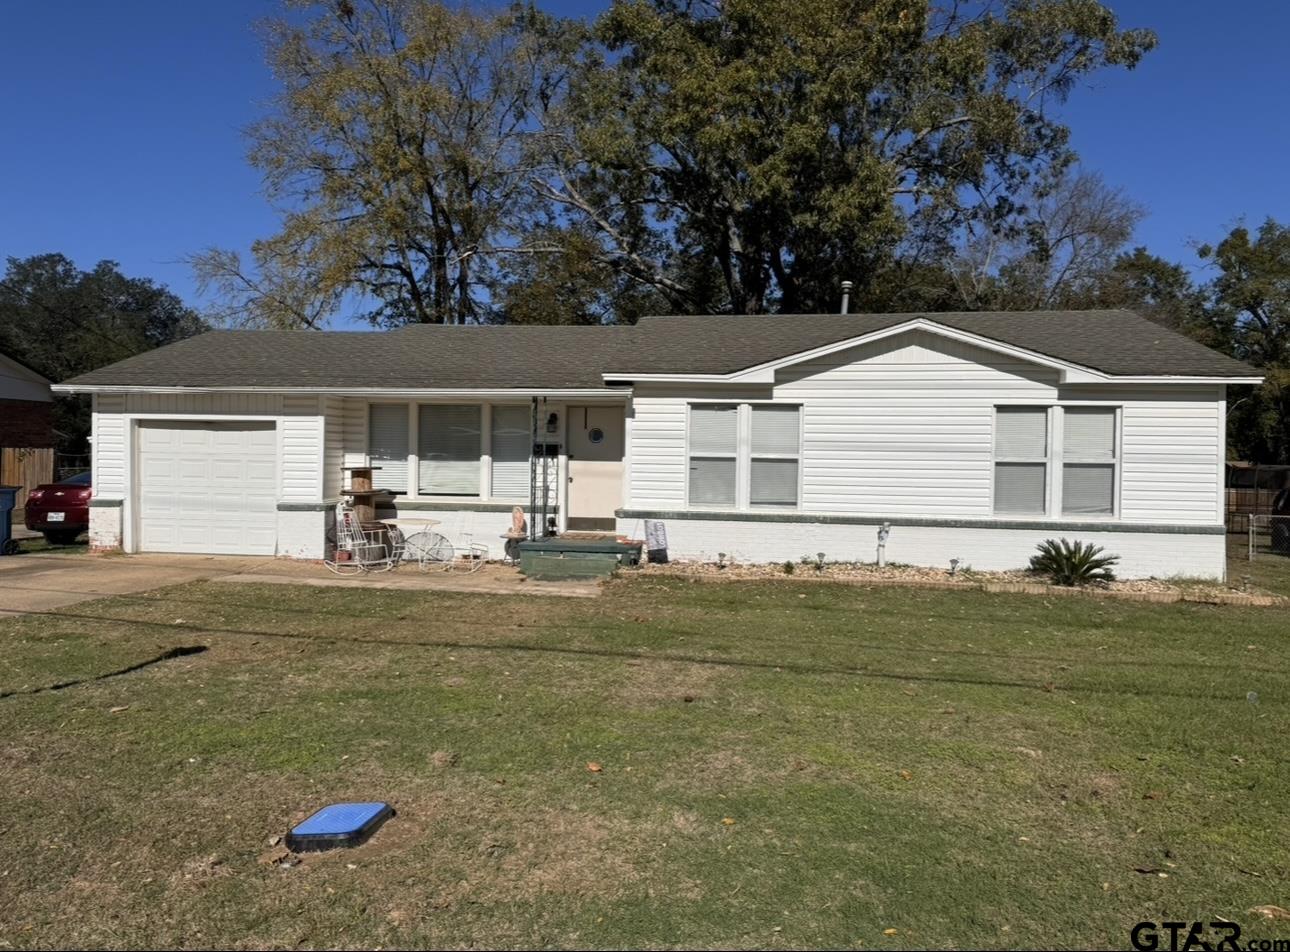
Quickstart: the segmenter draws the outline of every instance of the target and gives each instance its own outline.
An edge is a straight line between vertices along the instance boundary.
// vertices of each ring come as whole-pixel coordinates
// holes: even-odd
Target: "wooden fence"
[[[19,510],[25,506],[27,491],[39,484],[53,481],[55,452],[53,448],[17,448],[5,447],[0,449],[0,485],[21,487],[16,500],[16,506]]]

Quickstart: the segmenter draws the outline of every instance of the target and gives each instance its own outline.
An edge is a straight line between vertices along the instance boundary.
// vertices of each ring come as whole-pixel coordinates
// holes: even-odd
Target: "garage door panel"
[[[277,463],[276,431],[272,423],[216,421],[141,422],[138,443],[140,448],[138,500],[140,546],[141,550],[225,554],[273,554],[276,549]]]

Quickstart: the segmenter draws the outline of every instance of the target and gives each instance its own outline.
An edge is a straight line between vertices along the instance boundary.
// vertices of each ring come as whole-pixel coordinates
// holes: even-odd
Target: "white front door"
[[[135,505],[139,551],[221,554],[274,555],[276,550],[277,456],[274,422],[174,421],[140,421],[137,432]]]
[[[616,526],[615,512],[622,504],[623,461],[625,445],[624,408],[620,406],[569,406],[566,411],[568,466],[568,529],[611,530]]]

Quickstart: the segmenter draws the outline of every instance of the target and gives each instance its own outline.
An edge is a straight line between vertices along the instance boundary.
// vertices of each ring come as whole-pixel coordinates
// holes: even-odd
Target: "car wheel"
[[[46,540],[50,545],[55,545],[64,546],[73,544],[80,533],[78,530],[50,530],[43,533]]]

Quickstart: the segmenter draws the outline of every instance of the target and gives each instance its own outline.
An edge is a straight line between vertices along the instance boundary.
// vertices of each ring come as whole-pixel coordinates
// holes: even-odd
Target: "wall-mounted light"
[[[558,414],[555,412],[550,412],[547,418],[546,425],[546,432],[549,434],[553,434],[557,432],[558,428]]]

